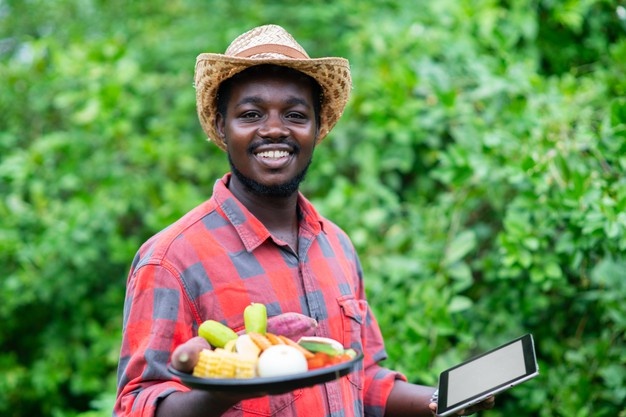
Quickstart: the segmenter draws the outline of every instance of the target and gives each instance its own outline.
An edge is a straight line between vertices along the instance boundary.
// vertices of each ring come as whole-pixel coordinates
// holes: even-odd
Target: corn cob
[[[236,353],[223,350],[219,348],[214,350],[205,349],[200,352],[198,361],[193,371],[193,375],[198,377],[221,378],[252,378],[256,376],[256,362]]]

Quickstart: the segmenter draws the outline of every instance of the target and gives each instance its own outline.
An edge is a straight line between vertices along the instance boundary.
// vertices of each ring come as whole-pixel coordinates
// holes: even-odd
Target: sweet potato
[[[192,373],[194,367],[198,361],[199,352],[205,349],[211,349],[211,347],[207,340],[200,336],[198,336],[188,340],[188,341],[176,347],[172,354],[171,361],[172,367],[182,372],[188,373]]]
[[[275,316],[269,317],[267,324],[267,332],[288,337],[293,340],[297,340],[303,336],[310,336],[314,335],[318,324],[316,320],[312,318],[302,314],[294,312],[288,312]]]

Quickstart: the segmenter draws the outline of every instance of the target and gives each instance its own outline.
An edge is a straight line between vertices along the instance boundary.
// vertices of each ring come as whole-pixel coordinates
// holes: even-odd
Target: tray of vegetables
[[[254,303],[244,309],[245,333],[238,334],[220,322],[208,320],[200,325],[198,333],[209,342],[212,348],[200,351],[195,365],[191,373],[182,372],[169,365],[168,370],[190,388],[212,391],[273,394],[277,394],[336,380],[358,369],[361,365],[363,354],[352,349],[343,347],[338,341],[326,337],[304,336],[295,341],[289,335],[267,332],[267,314],[264,304]]]

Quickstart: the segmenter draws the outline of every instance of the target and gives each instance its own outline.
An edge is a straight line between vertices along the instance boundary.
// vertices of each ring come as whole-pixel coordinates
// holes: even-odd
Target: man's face
[[[217,129],[224,137],[232,170],[235,176],[248,190],[260,195],[286,197],[296,192],[311,161],[317,135],[317,127],[311,86],[308,81],[288,75],[263,74],[242,79],[232,87],[226,109],[226,115],[218,114],[217,121]]]

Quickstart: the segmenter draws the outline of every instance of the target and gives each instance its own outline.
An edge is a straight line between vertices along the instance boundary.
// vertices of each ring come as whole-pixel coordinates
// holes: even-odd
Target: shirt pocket
[[[234,408],[241,411],[243,416],[277,416],[283,411],[290,409],[295,401],[302,396],[302,389],[297,389],[289,393],[245,400],[234,406]]]
[[[362,329],[365,323],[368,307],[367,301],[355,299],[353,295],[347,295],[338,298],[337,301],[341,310],[342,334],[343,340],[340,340],[345,347],[349,347],[363,354]],[[347,379],[359,389],[363,389],[363,375],[362,364],[360,368],[348,374]]]

